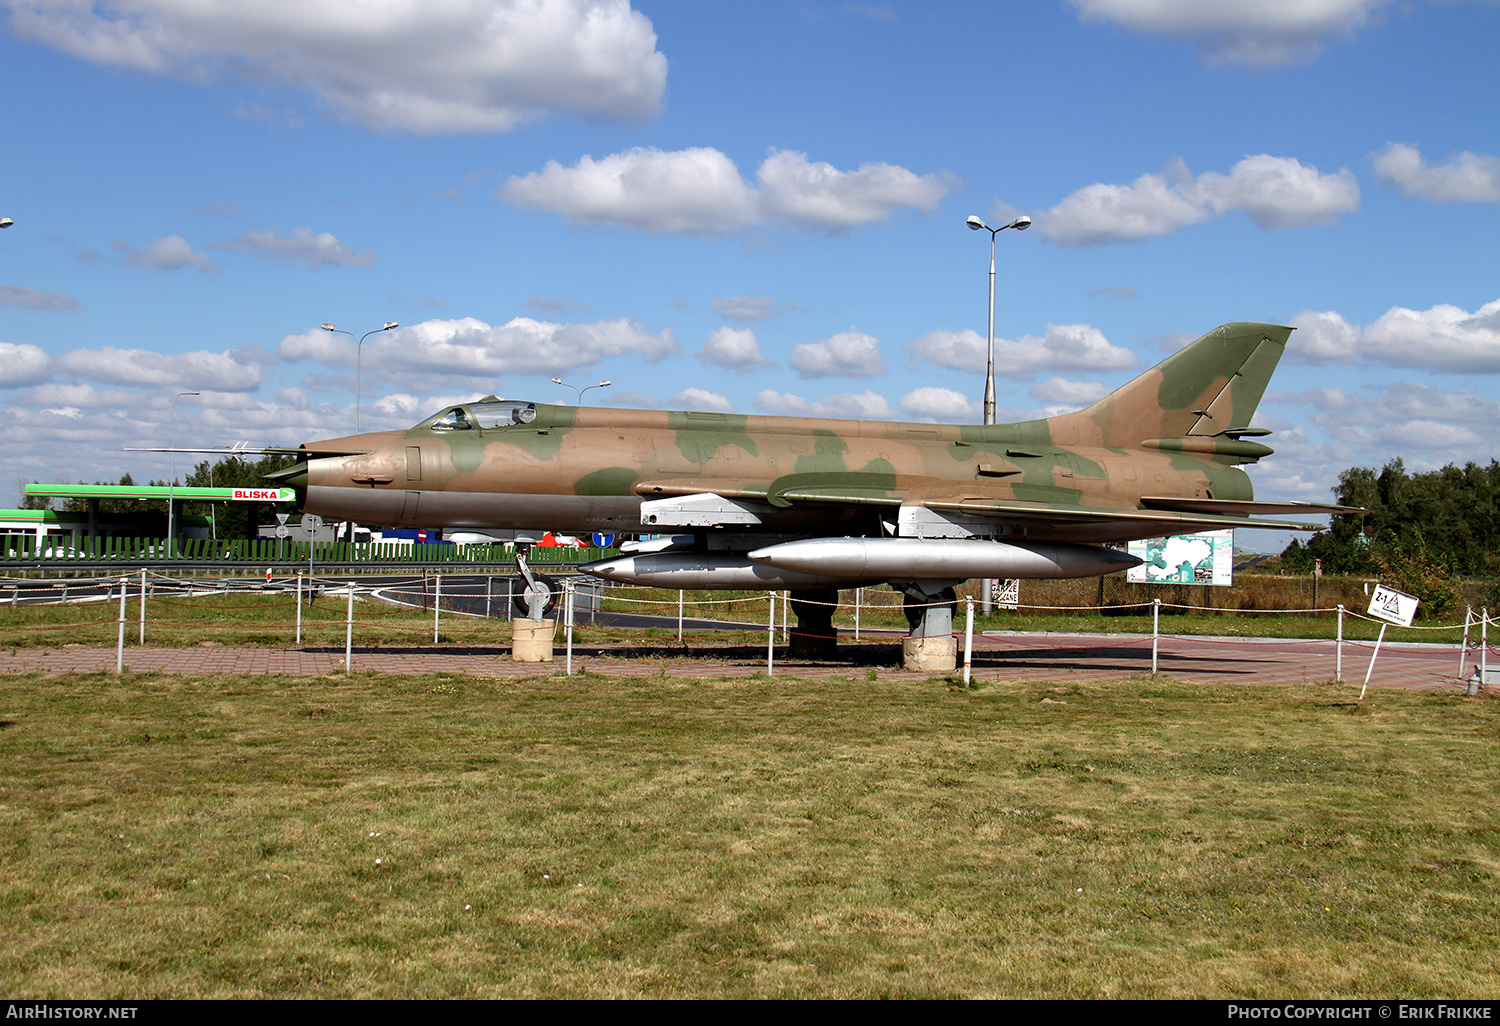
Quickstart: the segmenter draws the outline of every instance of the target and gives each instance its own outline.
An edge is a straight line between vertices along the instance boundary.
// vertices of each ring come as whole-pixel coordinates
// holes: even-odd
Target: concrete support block
[[[512,622],[513,637],[512,648],[512,660],[520,662],[551,662],[554,658],[553,650],[556,621],[551,619],[516,618]]]
[[[950,635],[938,637],[907,637],[903,639],[903,668],[909,671],[941,673],[949,673],[957,668],[957,639]]]
[[[798,619],[796,628],[791,632],[787,652],[787,658],[805,660],[831,660],[837,658],[837,631],[832,622],[839,598],[837,589],[791,591],[790,607]]]

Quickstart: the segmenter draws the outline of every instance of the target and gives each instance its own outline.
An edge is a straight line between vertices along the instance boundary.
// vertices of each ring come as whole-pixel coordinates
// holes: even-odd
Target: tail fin
[[[1294,328],[1269,324],[1242,322],[1220,326],[1082,411],[1050,419],[1054,443],[1114,447],[1140,447],[1143,443],[1202,438],[1202,442],[1152,446],[1223,452],[1243,448],[1247,458],[1271,452],[1267,447],[1238,440],[1243,436],[1265,434],[1248,426]]]

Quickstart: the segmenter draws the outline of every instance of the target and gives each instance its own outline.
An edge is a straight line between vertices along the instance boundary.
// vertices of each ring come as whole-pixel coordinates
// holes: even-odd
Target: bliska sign
[[[292,489],[269,488],[242,488],[236,487],[231,490],[231,501],[260,502],[288,502],[294,500],[295,494]]]

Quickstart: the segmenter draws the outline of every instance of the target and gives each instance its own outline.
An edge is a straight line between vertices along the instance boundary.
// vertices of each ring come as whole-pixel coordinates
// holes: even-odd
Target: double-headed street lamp
[[[578,406],[582,406],[582,395],[591,389],[611,386],[613,381],[607,380],[602,381],[595,385],[586,386],[581,390],[574,386],[555,377],[550,380],[556,384],[573,389],[577,395]]]
[[[999,232],[1008,228],[1023,230],[1029,228],[1032,222],[1029,216],[1022,214],[1009,223],[993,229],[977,216],[972,215],[967,218],[968,227],[974,230],[984,229],[990,231],[992,237],[991,258],[989,274],[989,308],[988,353],[984,401],[983,424],[994,425],[996,411],[994,373],[995,238]]]
[[[397,322],[385,322],[383,327],[375,329],[357,338],[357,374],[356,395],[356,435],[360,430],[360,412],[362,388],[362,343],[369,335],[394,329],[400,326]],[[337,328],[333,323],[324,323],[319,326],[327,332],[345,334],[352,338],[357,337],[353,333]]]

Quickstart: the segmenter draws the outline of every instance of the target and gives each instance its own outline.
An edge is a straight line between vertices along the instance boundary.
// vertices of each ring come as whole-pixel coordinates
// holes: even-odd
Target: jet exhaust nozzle
[[[305,490],[308,485],[308,468],[306,462],[298,462],[292,466],[263,474],[262,479],[281,487],[288,487],[301,491]]]

